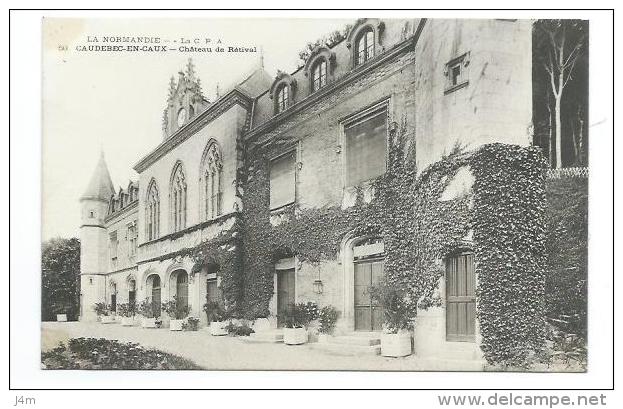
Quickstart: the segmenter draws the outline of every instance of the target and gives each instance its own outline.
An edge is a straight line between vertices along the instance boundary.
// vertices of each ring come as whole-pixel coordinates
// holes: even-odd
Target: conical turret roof
[[[81,197],[81,199],[94,199],[109,200],[115,191],[113,185],[106,163],[103,152],[102,152],[98,161],[97,165],[91,178],[87,188]]]

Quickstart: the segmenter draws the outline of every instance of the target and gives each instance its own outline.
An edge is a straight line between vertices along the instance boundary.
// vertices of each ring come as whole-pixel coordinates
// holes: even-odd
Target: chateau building
[[[294,205],[299,210],[353,206],[359,190],[366,201],[375,196],[369,182],[387,171],[388,135],[405,122],[408,139],[414,143],[419,171],[438,160],[458,143],[472,148],[494,142],[528,146],[531,141],[532,100],[531,87],[531,22],[519,20],[444,20],[414,19],[402,20],[369,18],[357,20],[341,42],[316,47],[300,69],[272,77],[260,66],[212,102],[203,97],[199,77],[190,61],[176,79],[172,78],[163,116],[162,142],[134,165],[139,180],[115,191],[103,155],[96,165],[95,172],[82,198],[81,253],[81,320],[95,320],[94,302],[112,304],[149,299],[159,303],[175,297],[206,325],[202,307],[207,299],[219,300],[222,282],[218,264],[210,263],[200,266],[184,251],[216,239],[242,221],[245,214],[243,176],[249,149],[273,142],[269,167],[269,195],[271,223],[277,225],[282,210]],[[336,307],[341,313],[337,326],[340,333],[380,331],[382,316],[365,291],[383,272],[384,243],[380,237],[359,237],[346,235],[336,256],[317,265],[288,256],[274,262],[274,287],[269,309],[273,317],[289,303],[311,301]],[[443,348],[461,354],[477,353],[478,331],[475,308],[473,255],[463,250],[444,259],[449,274],[439,290],[443,303],[418,315],[418,353],[435,355]],[[245,253],[245,238],[225,250]],[[456,289],[458,281],[462,291],[446,293],[445,285]]]

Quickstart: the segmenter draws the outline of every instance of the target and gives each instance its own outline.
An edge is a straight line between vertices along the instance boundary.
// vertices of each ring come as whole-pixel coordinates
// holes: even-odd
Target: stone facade
[[[291,74],[279,73],[273,81],[261,66],[212,103],[203,98],[192,64],[172,83],[163,121],[164,141],[135,165],[140,188],[122,210],[108,204],[121,194],[115,193],[104,165],[99,164],[94,178],[106,186],[83,201],[82,254],[82,320],[95,319],[90,307],[97,301],[110,301],[110,291],[117,291],[117,303],[128,299],[129,288],[135,288],[137,301],[150,297],[149,276],[159,276],[162,302],[177,294],[175,278],[182,270],[189,275],[188,300],[192,315],[205,319],[201,309],[206,298],[208,271],[192,274],[193,260],[179,254],[230,229],[243,212],[239,175],[244,166],[244,148],[277,139],[283,140],[283,151],[296,150],[295,203],[300,209],[352,205],[354,192],[346,183],[344,123],[377,106],[387,110],[387,129],[406,123],[409,140],[416,144],[418,171],[437,160],[458,142],[473,147],[492,142],[528,145],[532,137],[528,134],[531,118],[531,25],[529,21],[483,20],[397,20],[359,19],[342,42],[313,50],[305,66]],[[339,255],[316,266],[295,260],[295,302],[316,301],[320,306],[332,305],[342,312],[338,327],[340,332],[354,331],[353,282],[354,249],[361,238],[345,237]],[[444,308],[423,312],[416,344],[423,351],[431,351],[446,342]],[[209,216],[212,194],[208,195],[205,170],[207,156],[214,145],[218,151],[218,212]],[[314,88],[314,69],[320,61],[326,61],[326,78],[319,89]],[[173,171],[180,166],[183,172],[183,201],[177,201]],[[365,61],[361,61],[359,40],[369,31],[371,50]],[[136,226],[137,237],[136,254],[129,255],[128,226]],[[149,207],[148,188],[157,185],[159,204],[155,212]],[[110,237],[117,232],[117,261],[112,267]],[[159,218],[158,233],[150,235],[149,222],[154,213]],[[283,108],[278,91],[287,86],[289,99]],[[314,291],[314,281],[320,279],[324,285],[321,295]],[[277,290],[270,304],[271,313],[277,314]],[[84,220],[92,207],[98,213],[94,221]],[[178,206],[185,208],[182,223],[176,220]],[[459,345],[458,351],[473,351],[471,346]],[[368,201],[375,192],[366,191]],[[446,294],[441,283],[440,298]]]

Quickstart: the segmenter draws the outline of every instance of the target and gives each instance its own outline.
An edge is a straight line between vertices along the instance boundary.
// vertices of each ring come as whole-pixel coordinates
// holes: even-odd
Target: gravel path
[[[218,337],[211,336],[205,328],[195,332],[174,332],[167,329],[145,329],[137,327],[123,327],[119,324],[110,324],[71,322],[42,322],[42,349],[46,350],[57,346],[59,342],[78,337],[88,337],[114,339],[123,342],[135,342],[147,347],[152,347],[187,358],[207,369],[230,370],[354,370],[410,371],[419,370],[417,357],[413,356],[402,358],[386,358],[378,356],[363,356],[351,357],[335,355],[313,349],[306,345],[290,346],[280,343],[271,344],[265,343],[246,343],[238,338],[226,336]]]

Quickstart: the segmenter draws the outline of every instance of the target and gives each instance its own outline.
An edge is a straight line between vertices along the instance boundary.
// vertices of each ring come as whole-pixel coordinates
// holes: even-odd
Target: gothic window
[[[118,243],[117,232],[115,231],[110,233],[109,237],[110,241],[110,249],[111,265],[111,269],[114,270],[117,268],[118,252]]]
[[[222,214],[222,160],[219,148],[216,142],[211,142],[204,153],[204,157],[202,161],[201,175],[201,188],[203,199],[202,207],[203,209],[203,220],[207,221],[219,216]]]
[[[314,65],[312,72],[312,92],[314,92],[326,85],[327,79],[327,63],[325,59],[321,59],[319,62]]]
[[[356,64],[354,65],[359,65],[371,59],[374,55],[374,32],[372,28],[368,28],[361,33],[358,38],[356,42]]]
[[[148,241],[153,240],[159,237],[160,229],[160,209],[159,192],[155,180],[152,180],[148,188],[145,207],[145,215],[146,237]]]
[[[295,150],[290,152],[275,159],[270,162],[270,210],[279,208],[294,202],[295,200],[295,176],[296,154]]]
[[[386,168],[387,136],[387,109],[383,108],[364,115],[344,125],[344,129],[346,156],[346,186],[355,186],[361,183],[377,177],[385,173]]]
[[[137,248],[137,225],[136,221],[135,221],[128,224],[128,242],[129,246],[128,251],[129,257],[133,258],[136,254]]]
[[[170,189],[171,207],[170,206],[173,232],[176,232],[182,230],[186,227],[186,207],[187,187],[181,162],[178,162],[175,166],[173,170]]]
[[[288,108],[289,102],[289,86],[285,84],[278,89],[277,94],[277,113],[283,112],[284,111]]]

